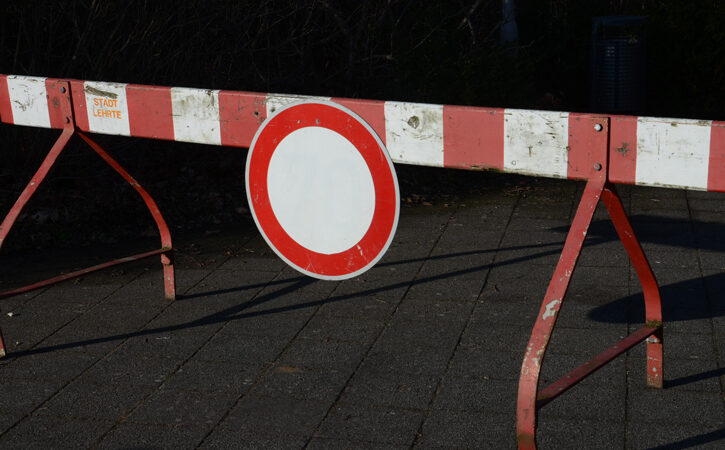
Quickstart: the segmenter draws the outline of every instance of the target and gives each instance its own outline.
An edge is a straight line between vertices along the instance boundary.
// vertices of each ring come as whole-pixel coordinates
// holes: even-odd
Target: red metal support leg
[[[523,361],[519,383],[517,407],[517,437],[519,449],[535,449],[535,434],[537,407],[536,403],[539,378],[543,358],[574,269],[595,210],[604,189],[606,179],[602,176],[588,181],[574,219],[567,236],[563,250],[538,315]]]
[[[78,135],[126,181],[139,193],[151,214],[156,224],[160,234],[163,253],[161,255],[161,261],[163,265],[163,270],[165,297],[170,300],[175,300],[175,278],[173,262],[173,248],[170,231],[156,203],[147,191],[116,161],[94,140],[82,132],[78,132]]]
[[[617,232],[627,252],[642,286],[644,295],[646,318],[646,325],[657,330],[647,338],[647,383],[649,387],[663,388],[663,340],[661,300],[658,285],[653,273],[639,242],[635,235],[630,223],[624,210],[620,199],[612,185],[608,184],[605,188],[602,198]]]
[[[609,362],[642,341],[647,341],[647,382],[650,387],[662,388],[663,373],[662,318],[659,287],[613,186],[602,179],[595,179],[588,182],[553,277],[550,284],[533,330],[522,366],[517,405],[517,436],[519,449],[535,449],[535,430],[538,409],[542,407]],[[553,331],[559,311],[595,209],[600,198],[604,201],[606,207],[643,287],[646,312],[646,324],[638,330],[544,389],[538,392],[539,375],[548,342]]]
[[[75,132],[70,95],[69,84],[65,82],[58,82],[49,87],[50,101],[54,108],[59,109],[64,122],[63,131],[46,156],[41,165],[24,189],[0,225],[0,250],[7,236],[15,223],[18,217],[47,175]],[[5,356],[6,350],[1,331],[0,334],[0,357]]]
[[[26,186],[5,218],[0,226],[0,249],[3,246],[5,239],[22,211],[39,186],[44,180],[68,142],[75,132],[74,128],[70,127],[64,129],[45,158],[37,171]]]

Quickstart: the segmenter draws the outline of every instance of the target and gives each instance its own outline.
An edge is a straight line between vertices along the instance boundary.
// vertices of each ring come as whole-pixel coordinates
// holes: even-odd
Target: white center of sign
[[[267,175],[268,191],[271,207],[279,223],[292,239],[307,249],[324,254],[335,254],[348,250],[363,238],[371,224],[375,208],[375,190],[373,180],[366,162],[353,144],[337,132],[321,127],[305,127],[292,132],[279,143],[271,158]]]

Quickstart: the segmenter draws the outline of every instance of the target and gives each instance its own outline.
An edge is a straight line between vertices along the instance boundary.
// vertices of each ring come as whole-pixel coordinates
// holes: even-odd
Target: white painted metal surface
[[[126,93],[126,84],[85,81],[84,86],[84,92],[85,96],[89,128],[93,132],[106,134],[130,136],[130,131],[127,98]]]
[[[562,112],[519,110],[508,109],[505,111],[504,128],[504,167],[506,171],[532,175],[562,178],[567,178],[568,148],[568,113]]]
[[[175,140],[180,141],[217,145],[221,145],[221,137],[218,90],[205,90],[185,88],[171,88],[171,95],[172,111]]]
[[[45,82],[46,78],[38,77],[8,76],[7,79],[8,88],[13,116],[13,120],[15,124],[50,128],[50,122],[46,89]]]
[[[704,121],[680,119],[668,119],[640,117],[637,124],[637,141],[636,184],[658,186],[683,187],[706,190],[708,183],[708,172],[710,152],[711,121]]]
[[[443,106],[439,105],[412,103],[385,102],[385,111],[386,146],[393,161],[410,164],[444,167]]]
[[[306,127],[293,132],[280,142],[271,159],[268,174],[268,190],[272,208],[280,224],[293,239],[307,249],[324,254],[334,254],[347,250],[360,241],[370,226],[375,208],[375,189],[370,171],[361,155],[349,141],[334,131],[320,127]]]
[[[267,95],[266,102],[266,113],[268,117],[284,107],[290,105],[304,101],[321,101],[323,102],[330,101],[330,97],[309,96],[286,94],[275,94],[271,93]]]

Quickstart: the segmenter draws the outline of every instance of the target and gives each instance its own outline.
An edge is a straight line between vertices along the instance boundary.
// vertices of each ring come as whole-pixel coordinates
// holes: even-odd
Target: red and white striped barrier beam
[[[466,169],[491,169],[514,173],[555,178],[588,179],[595,161],[591,160],[586,143],[576,139],[580,127],[590,130],[592,114],[457,106],[334,98],[326,98],[351,109],[367,121],[384,142],[395,163]],[[76,126],[81,130],[94,133],[140,137],[248,148],[255,133],[265,118],[281,106],[301,100],[322,99],[314,97],[217,90],[209,90],[70,80]],[[620,183],[725,192],[725,122],[622,116],[610,116],[609,180]],[[62,118],[49,107],[46,86],[59,80],[35,77],[0,75],[0,116],[5,123],[50,128],[63,128]]]
[[[663,327],[659,288],[612,182],[725,192],[725,122],[454,106],[330,98],[323,98],[349,108],[370,125],[384,143],[393,161],[398,163],[474,170],[487,169],[537,176],[587,180],[586,185],[528,343],[520,374],[517,407],[517,441],[520,449],[535,449],[536,417],[539,409],[639,342],[646,342],[647,385],[657,388],[663,387]],[[0,227],[0,246],[16,218],[73,134],[78,134],[86,143],[138,191],[158,225],[163,248],[128,257],[0,294],[0,299],[113,265],[161,254],[166,298],[176,298],[171,235],[153,198],[85,132],[149,138],[248,148],[265,119],[281,107],[297,101],[322,98],[231,91],[209,90],[0,75],[0,120],[12,124],[60,129],[64,130]],[[539,389],[539,376],[544,355],[596,208],[602,200],[642,284],[646,319],[644,326],[544,389]],[[0,334],[0,356],[4,355],[4,345]]]

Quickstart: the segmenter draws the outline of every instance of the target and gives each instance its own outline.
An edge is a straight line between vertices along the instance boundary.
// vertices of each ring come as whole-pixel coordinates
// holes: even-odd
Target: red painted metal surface
[[[639,342],[647,340],[647,385],[658,388],[662,388],[662,323],[661,304],[658,285],[614,188],[607,180],[608,144],[606,132],[603,139],[597,139],[598,135],[586,134],[586,127],[578,126],[580,135],[570,142],[589,147],[590,161],[601,161],[593,164],[595,170],[591,173],[569,232],[561,255],[535,323],[522,365],[517,402],[517,440],[520,449],[536,449],[535,433],[538,409],[551,401],[589,375]],[[646,312],[646,325],[538,393],[539,377],[547,346],[552,333],[565,295],[596,207],[601,198],[604,203],[643,287]]]
[[[48,102],[51,108],[61,109],[66,119],[66,124],[60,136],[54,144],[39,168],[28,184],[22,192],[0,226],[0,248],[1,248],[11,228],[24,208],[39,186],[43,181],[72,136],[75,131],[73,124],[69,87],[68,83],[57,82],[52,87],[48,85],[48,91],[52,101]]]
[[[654,327],[645,325],[638,330],[612,346],[589,361],[578,367],[562,378],[546,387],[538,393],[536,401],[536,408],[539,409],[565,392],[588,376],[637,344],[643,341],[654,334],[659,331],[660,327]]]
[[[646,320],[647,325],[658,329],[647,342],[647,384],[652,387],[663,388],[663,341],[661,300],[658,285],[650,266],[629,221],[619,198],[613,186],[609,184],[604,189],[603,200],[617,232],[634,267],[643,289]]]
[[[553,276],[546,293],[528,344],[522,365],[519,383],[517,406],[517,441],[520,449],[535,449],[535,435],[537,408],[536,403],[538,385],[542,362],[573,272],[595,210],[606,184],[607,164],[607,152],[608,120],[604,118],[590,118],[588,130],[581,126],[582,133],[586,132],[588,136],[579,136],[577,143],[587,148],[593,161],[591,176],[586,186]]]
[[[119,164],[94,140],[84,133],[79,131],[78,134],[85,142],[137,191],[142,198],[153,218],[159,230],[163,252],[161,258],[164,271],[164,278],[165,294],[166,298],[171,300],[175,299],[175,281],[172,257],[173,248],[170,231],[156,203],[147,191]]]
[[[165,298],[175,300],[175,278],[173,262],[173,249],[170,231],[156,203],[146,190],[94,140],[77,129],[73,114],[70,84],[61,80],[47,80],[45,84],[47,89],[49,114],[52,123],[63,123],[63,131],[34,175],[0,225],[0,249],[9,232],[20,214],[37,189],[46,177],[70,139],[76,133],[127,182],[138,192],[149,210],[159,230],[162,248],[160,249],[123,258],[76,271],[9,291],[0,293],[0,299],[30,291],[84,275],[88,273],[116,265],[160,254],[163,270]],[[0,331],[0,357],[6,356],[6,348]]]
[[[157,255],[163,254],[167,250],[163,249],[158,249],[114,260],[82,269],[38,282],[0,293],[0,299],[11,297],[39,289],[71,279],[86,275],[90,273],[102,270],[117,265],[135,261]]]

